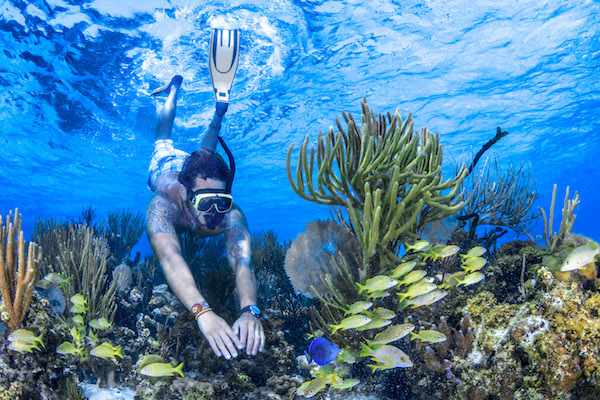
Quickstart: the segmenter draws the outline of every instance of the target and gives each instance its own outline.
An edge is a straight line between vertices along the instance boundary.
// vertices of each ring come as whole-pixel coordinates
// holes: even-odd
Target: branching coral
[[[556,196],[557,185],[555,184],[553,187],[552,197],[549,214],[549,221],[543,208],[538,207],[543,217],[544,223],[544,229],[543,234],[548,250],[552,253],[560,246],[573,227],[576,216],[574,213],[575,207],[580,203],[578,193],[576,192],[573,200],[569,200],[569,187],[566,188],[566,193],[564,201],[564,206],[562,210],[562,218],[560,228],[558,233],[553,232],[554,209]]]
[[[5,226],[0,215],[0,287],[4,304],[9,316],[9,326],[14,329],[19,326],[25,317],[28,310],[32,292],[35,286],[39,270],[39,263],[41,256],[41,250],[37,244],[31,241],[27,247],[21,228],[21,215],[16,208],[13,216],[12,210],[8,216]]]
[[[80,400],[84,399],[83,394],[83,390],[79,387],[74,379],[70,377],[64,377],[64,384],[65,384],[62,395],[64,400]]]
[[[97,236],[92,228],[82,225],[73,225],[57,224],[53,221],[38,222],[34,236],[40,240],[45,251],[42,264],[42,268],[45,273],[54,272],[62,274],[65,278],[70,278],[70,284],[64,287],[65,297],[70,297],[79,292],[87,299],[91,318],[98,318],[103,316],[112,322],[117,305],[115,301],[116,287],[115,282],[109,283],[107,270],[108,246],[105,237]]]
[[[272,230],[264,231],[264,230],[252,236],[252,266],[256,275],[258,300],[262,307],[269,308],[279,309],[282,315],[290,317],[296,316],[304,307],[305,297],[301,294],[296,294],[289,277],[286,273],[284,265],[287,250],[290,246],[289,242],[279,243],[277,236]]]
[[[141,213],[134,214],[127,210],[121,210],[119,211],[112,211],[108,213],[108,218],[107,239],[111,254],[115,258],[117,263],[121,262],[126,257],[128,257],[131,250],[137,243],[140,239],[144,231],[145,222]]]
[[[73,218],[70,219],[70,223],[77,225],[85,225],[91,228],[96,232],[100,232],[104,230],[105,224],[104,219],[97,223],[92,222],[96,219],[96,210],[91,206],[84,207],[81,212],[77,219]]]
[[[272,273],[285,275],[281,269],[284,263],[286,252],[290,245],[290,242],[279,243],[276,233],[271,230],[267,231],[263,230],[252,236],[252,265],[256,268],[257,272],[263,269],[270,270]]]
[[[203,295],[217,314],[234,319],[237,314],[236,312],[238,304],[235,287],[235,279],[231,269],[225,261],[217,264],[210,268],[207,268],[202,271],[198,280],[201,291]]]
[[[404,239],[414,237],[429,223],[455,213],[464,206],[459,188],[468,171],[464,165],[454,178],[444,182],[441,175],[442,151],[438,136],[423,128],[420,134],[413,131],[413,123],[410,115],[403,121],[398,110],[394,115],[376,116],[362,100],[362,131],[351,115],[343,114],[347,127],[347,132],[336,118],[338,134],[331,128],[324,137],[319,133],[316,155],[317,164],[315,169],[315,149],[308,150],[308,136],[301,147],[295,177],[292,173],[291,164],[292,145],[287,152],[287,175],[294,191],[304,199],[321,204],[344,207],[349,217],[348,225],[353,229],[362,247],[362,267],[359,274],[361,281],[377,273],[378,262],[372,259],[376,253],[395,253],[400,242]],[[339,210],[337,216],[342,219],[342,214]]]
[[[481,173],[470,176],[463,184],[470,187],[466,191],[471,195],[465,207],[460,213],[462,216],[474,214],[478,216],[477,225],[487,225],[506,226],[533,239],[529,233],[539,215],[535,216],[531,212],[535,200],[539,197],[531,170],[524,164],[518,170],[511,164],[510,168],[502,174],[499,164],[497,159],[492,166],[484,169]]]

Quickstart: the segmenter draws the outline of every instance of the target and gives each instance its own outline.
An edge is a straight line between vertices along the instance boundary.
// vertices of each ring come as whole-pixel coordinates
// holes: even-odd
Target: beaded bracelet
[[[199,316],[209,311],[213,311],[209,304],[205,301],[202,302],[198,303],[196,303],[191,307],[191,311],[195,318],[197,320]]]

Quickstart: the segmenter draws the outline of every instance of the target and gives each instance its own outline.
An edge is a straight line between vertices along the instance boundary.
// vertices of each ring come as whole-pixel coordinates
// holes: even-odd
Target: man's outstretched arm
[[[226,247],[228,260],[235,274],[236,280],[236,286],[240,302],[240,309],[250,305],[257,305],[256,284],[255,277],[251,267],[251,238],[249,234],[245,217],[241,210],[236,206],[231,212],[229,216],[229,224],[226,234]],[[247,355],[255,355],[264,349],[265,337],[263,328],[259,319],[251,314],[247,312],[242,314],[239,318],[233,325],[233,329],[239,336],[241,342],[246,348]]]
[[[194,304],[205,302],[204,298],[199,291],[189,268],[181,253],[181,248],[173,224],[178,212],[175,205],[157,193],[152,199],[147,209],[146,224],[147,234],[153,250],[160,263],[170,288],[189,311]],[[243,346],[229,325],[220,317],[210,310],[197,318],[197,324],[217,356],[223,355],[226,359],[237,356],[236,346],[239,350]]]

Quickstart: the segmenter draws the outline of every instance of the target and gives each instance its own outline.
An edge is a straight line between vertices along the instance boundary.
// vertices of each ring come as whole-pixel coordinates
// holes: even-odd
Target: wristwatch
[[[240,316],[244,313],[246,312],[250,312],[253,316],[257,317],[260,316],[261,312],[261,310],[255,305],[249,305],[241,309],[239,314]]]

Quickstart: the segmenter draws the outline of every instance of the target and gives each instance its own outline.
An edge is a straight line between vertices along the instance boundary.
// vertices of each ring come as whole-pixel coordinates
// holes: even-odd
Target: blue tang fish
[[[324,366],[328,364],[335,359],[340,352],[341,351],[339,347],[330,341],[322,337],[318,337],[313,340],[310,345],[307,355],[309,357],[309,361],[312,360],[319,366]]]

